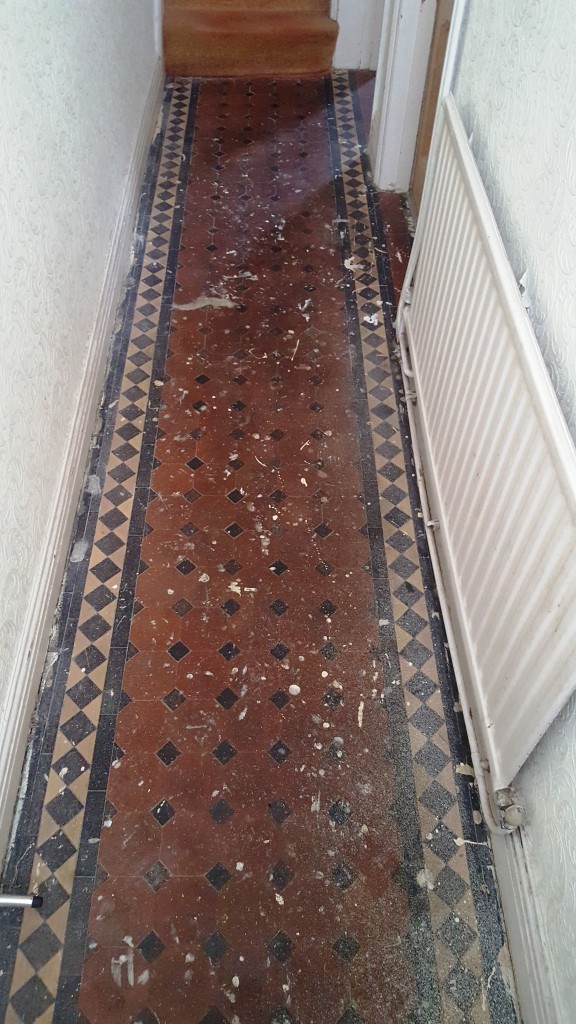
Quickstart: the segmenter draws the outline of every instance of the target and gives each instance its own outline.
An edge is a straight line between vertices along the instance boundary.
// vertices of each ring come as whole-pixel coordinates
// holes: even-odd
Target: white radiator
[[[438,522],[433,530],[460,667],[460,682],[468,723],[474,730],[473,747],[487,764],[486,780],[491,793],[509,788],[523,763],[576,686],[576,453],[548,376],[452,96],[448,95],[438,113],[431,165],[399,316],[399,333],[404,363],[415,397],[415,426],[420,448],[430,519]]]

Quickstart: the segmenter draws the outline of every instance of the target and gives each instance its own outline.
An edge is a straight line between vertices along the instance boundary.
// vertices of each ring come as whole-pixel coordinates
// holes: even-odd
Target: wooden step
[[[213,3],[209,10],[174,4],[166,7],[164,18],[164,48],[167,75],[206,77],[237,77],[322,74],[330,71],[338,30],[338,24],[326,15],[280,10],[236,10],[232,18],[229,5],[219,12]]]
[[[289,13],[303,12],[310,14],[321,14],[328,15],[330,10],[330,0],[164,0],[164,6],[166,10],[175,9],[200,10],[215,13],[224,10],[233,12],[244,11],[250,11],[255,14],[262,14],[271,11]]]

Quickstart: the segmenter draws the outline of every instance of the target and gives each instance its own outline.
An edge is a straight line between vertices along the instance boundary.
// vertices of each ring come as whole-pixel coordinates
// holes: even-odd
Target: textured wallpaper
[[[76,405],[83,366],[103,282],[112,233],[156,61],[151,0],[0,0],[0,475],[0,719],[4,713],[4,697],[35,588],[35,575],[62,470],[63,452]]]
[[[530,316],[556,391],[573,437],[576,433],[576,8],[570,0],[471,0],[456,88],[457,102],[468,132],[473,133],[472,146],[517,279],[528,269],[528,289],[532,303]],[[576,699],[572,700],[555,722],[519,777],[519,790],[531,816],[526,831],[526,843],[548,950],[557,988],[562,1022],[570,1024],[576,1019],[576,739]]]

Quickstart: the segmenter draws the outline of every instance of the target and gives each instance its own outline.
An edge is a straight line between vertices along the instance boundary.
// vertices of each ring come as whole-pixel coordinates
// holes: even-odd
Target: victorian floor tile
[[[415,488],[401,379],[395,356],[393,317],[410,246],[401,198],[376,195],[363,148],[371,98],[371,77],[338,72],[332,78],[291,81],[170,80],[161,129],[152,149],[136,235],[132,286],[121,310],[102,407],[104,426],[95,442],[76,533],[89,543],[85,560],[70,566],[35,720],[20,819],[4,875],[7,887],[37,890],[44,900],[40,910],[2,911],[1,1015],[26,1024],[319,1024],[512,1024],[517,1018],[489,848],[472,778],[455,771],[467,755]]]

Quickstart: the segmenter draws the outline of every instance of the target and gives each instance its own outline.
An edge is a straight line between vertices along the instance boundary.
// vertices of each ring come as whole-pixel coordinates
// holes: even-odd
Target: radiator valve
[[[524,807],[519,804],[512,804],[503,810],[502,815],[503,825],[511,831],[524,824],[526,817],[526,812]]]

